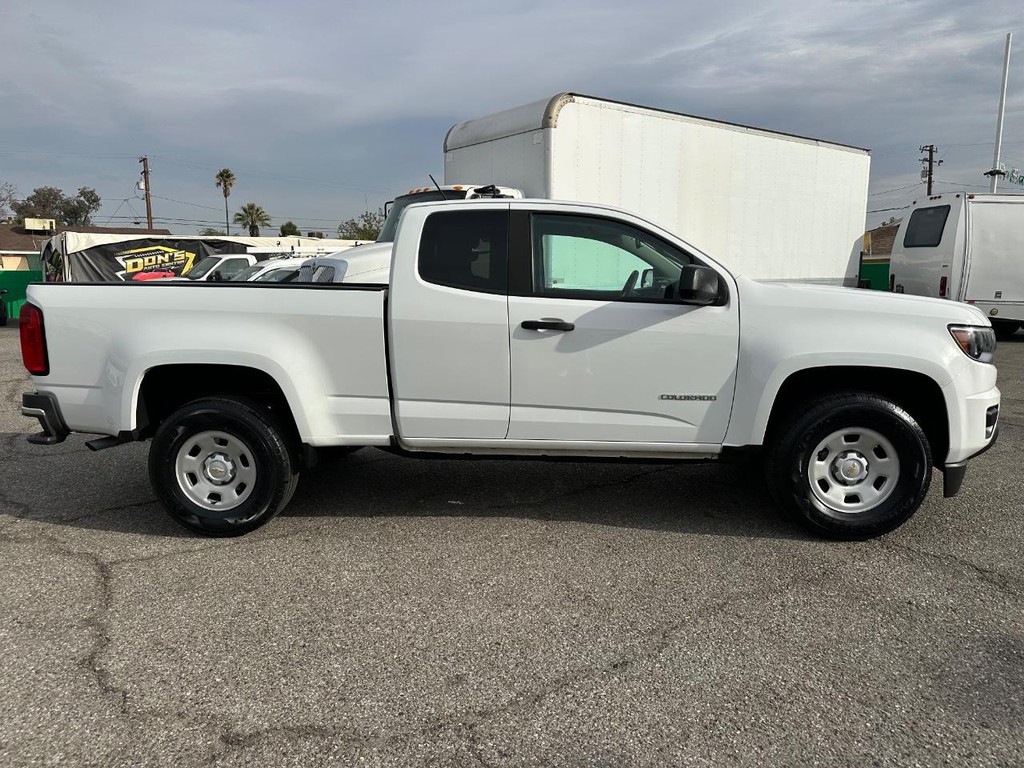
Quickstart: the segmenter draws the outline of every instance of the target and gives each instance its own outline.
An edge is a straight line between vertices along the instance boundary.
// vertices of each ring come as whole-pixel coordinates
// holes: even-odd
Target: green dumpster
[[[0,270],[0,289],[6,289],[7,293],[2,297],[7,309],[7,316],[12,319],[17,318],[22,305],[26,298],[26,289],[29,283],[43,281],[43,273],[39,270]]]

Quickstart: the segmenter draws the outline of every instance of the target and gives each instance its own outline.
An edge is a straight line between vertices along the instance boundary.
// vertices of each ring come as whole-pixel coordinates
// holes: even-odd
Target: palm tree
[[[221,189],[224,197],[225,209],[225,232],[230,235],[228,220],[228,198],[230,194],[231,188],[235,183],[236,179],[232,171],[228,168],[224,168],[215,175],[216,186]]]
[[[244,227],[248,227],[250,236],[254,237],[258,237],[260,233],[259,228],[270,226],[271,222],[271,218],[262,207],[254,203],[247,203],[241,207],[234,217],[233,222]]]

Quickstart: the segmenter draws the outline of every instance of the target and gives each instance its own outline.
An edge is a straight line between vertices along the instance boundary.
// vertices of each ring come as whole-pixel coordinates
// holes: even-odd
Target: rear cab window
[[[925,208],[919,208],[912,213],[904,236],[903,248],[928,247],[937,247],[941,242],[945,224],[950,211],[950,205],[945,205]]]
[[[417,267],[419,276],[424,281],[443,286],[485,293],[506,294],[508,286],[508,210],[485,210],[481,211],[440,211],[429,215],[425,221],[420,242]]]

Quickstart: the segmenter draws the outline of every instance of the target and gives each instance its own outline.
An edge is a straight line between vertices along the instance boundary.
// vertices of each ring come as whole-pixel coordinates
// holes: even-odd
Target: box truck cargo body
[[[679,234],[700,249],[720,255],[734,271],[755,278],[856,285],[860,245],[864,230],[870,157],[865,149],[564,92],[555,97],[452,126],[444,142],[446,183],[469,179],[519,188],[529,197],[585,201],[622,207]]]
[[[1004,338],[1016,332],[1024,322],[1024,195],[961,193],[935,195],[913,203],[909,215],[905,216],[897,233],[890,259],[890,281],[895,292],[949,299],[974,304],[988,316],[999,337]]]

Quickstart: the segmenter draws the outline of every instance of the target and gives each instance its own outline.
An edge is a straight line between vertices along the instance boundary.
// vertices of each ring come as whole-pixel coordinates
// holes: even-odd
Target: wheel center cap
[[[856,452],[846,452],[837,457],[833,465],[833,474],[839,482],[850,485],[863,481],[868,475],[868,462],[864,456]]]
[[[222,453],[214,453],[206,458],[203,465],[204,474],[209,481],[217,485],[224,485],[230,483],[234,478],[236,473],[234,464],[230,457]]]

